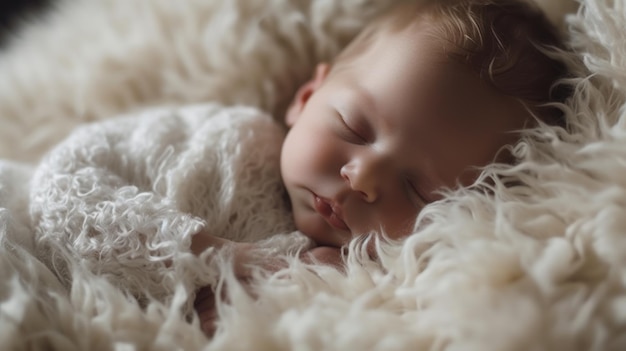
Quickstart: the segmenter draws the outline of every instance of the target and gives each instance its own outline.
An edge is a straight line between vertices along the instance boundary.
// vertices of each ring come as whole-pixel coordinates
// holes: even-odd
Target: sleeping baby
[[[31,209],[40,242],[64,242],[95,271],[132,293],[167,294],[183,274],[190,288],[211,284],[211,278],[194,265],[194,254],[210,260],[210,254],[227,246],[234,254],[235,268],[259,261],[256,242],[282,232],[286,249],[302,250],[302,260],[341,266],[341,248],[356,238],[373,234],[394,240],[413,233],[417,216],[424,206],[441,198],[441,189],[469,185],[476,180],[480,167],[492,162],[513,162],[504,146],[517,142],[520,130],[539,121],[563,126],[564,122],[556,105],[567,97],[567,88],[554,84],[566,75],[566,67],[545,53],[544,47],[563,47],[551,25],[539,10],[522,0],[426,0],[396,6],[370,23],[332,63],[320,63],[309,81],[299,88],[286,114],[287,133],[266,114],[253,108],[210,105],[155,110],[80,128],[43,159],[32,182]],[[196,305],[204,330],[212,330],[211,293]]]

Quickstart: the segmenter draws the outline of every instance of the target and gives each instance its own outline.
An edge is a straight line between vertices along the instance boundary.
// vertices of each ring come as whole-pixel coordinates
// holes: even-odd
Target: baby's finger
[[[195,301],[199,301],[203,300],[207,298],[214,298],[214,293],[212,289],[213,288],[206,286],[208,287],[204,287],[198,290],[196,293]]]
[[[194,305],[194,309],[200,314],[207,310],[211,310],[215,309],[215,303],[214,299],[203,299],[205,300],[195,302]]]
[[[202,331],[209,337],[214,334],[216,329],[217,313],[215,309],[209,309],[211,310],[206,310],[199,314],[200,323]]]

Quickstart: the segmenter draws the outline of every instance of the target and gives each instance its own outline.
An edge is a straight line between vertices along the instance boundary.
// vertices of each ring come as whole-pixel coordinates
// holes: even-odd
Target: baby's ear
[[[313,77],[299,88],[286,113],[286,123],[289,127],[293,126],[299,117],[312,94],[320,87],[330,71],[330,65],[327,63],[321,63],[316,66],[315,72]]]

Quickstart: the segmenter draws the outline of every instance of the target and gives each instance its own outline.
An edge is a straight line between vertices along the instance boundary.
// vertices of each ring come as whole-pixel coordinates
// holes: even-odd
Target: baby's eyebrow
[[[365,116],[369,118],[377,114],[376,104],[372,94],[363,87],[355,86],[339,92],[331,97],[330,102],[339,112],[347,114],[350,113],[357,113]]]
[[[359,110],[358,113],[365,117],[367,121],[369,121],[371,129],[383,129],[387,131],[393,130],[394,126],[387,114],[382,112],[377,105],[375,97],[369,90],[361,86],[356,86],[353,90],[353,94],[357,97],[356,100],[364,103],[357,106]]]

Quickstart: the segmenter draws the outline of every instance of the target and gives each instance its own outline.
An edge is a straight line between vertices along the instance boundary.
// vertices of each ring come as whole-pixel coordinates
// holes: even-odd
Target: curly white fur
[[[199,331],[197,319],[188,324],[180,308],[188,302],[189,294],[179,285],[165,302],[153,300],[144,309],[105,280],[74,266],[71,285],[68,289],[33,256],[28,225],[21,220],[24,203],[12,189],[0,188],[1,247],[0,264],[0,338],[8,350],[46,348],[63,350],[144,348],[148,349],[363,350],[626,350],[626,220],[626,132],[626,41],[623,37],[626,7],[622,1],[586,0],[578,13],[567,18],[567,32],[576,53],[564,54],[576,72],[575,95],[565,108],[571,126],[567,131],[544,126],[528,132],[514,150],[522,161],[514,166],[489,166],[482,175],[494,179],[492,192],[466,188],[450,194],[445,201],[430,205],[422,214],[424,226],[403,242],[379,243],[380,260],[374,263],[359,256],[358,243],[353,243],[345,274],[321,266],[306,266],[294,260],[287,269],[256,281],[256,299],[251,298],[232,281],[228,284],[230,304],[219,303],[221,321],[215,337],[208,341]],[[252,2],[178,2],[173,12],[193,9],[179,26],[181,31],[159,32],[153,27],[168,28],[170,15],[159,11],[161,5],[108,1],[65,4],[51,21],[29,31],[2,57],[2,76],[15,77],[2,82],[0,106],[4,125],[28,131],[24,150],[12,153],[6,143],[0,149],[6,155],[36,159],[42,148],[66,134],[65,129],[28,129],[36,124],[70,126],[88,116],[92,119],[106,118],[109,113],[155,103],[184,103],[205,99],[245,102],[276,112],[290,90],[309,73],[314,61],[331,56],[371,15],[393,1],[266,1],[252,12],[242,11]],[[106,40],[88,50],[74,61],[65,49],[57,55],[70,57],[67,75],[84,78],[75,82],[62,76],[58,61],[36,58],[53,38],[80,29],[85,14],[101,10],[103,23],[113,23],[115,8],[125,17],[116,28],[128,35],[118,37],[120,52]],[[225,72],[218,84],[215,75],[182,74],[184,67],[205,67],[200,42],[220,45],[220,63],[209,72]],[[117,85],[128,104],[116,104],[114,77],[149,82],[158,67],[158,75],[169,78],[146,99],[139,88]],[[210,17],[202,17],[204,6],[222,6],[225,16],[214,26],[232,24],[234,42],[202,30]],[[229,21],[238,12],[241,19],[275,18],[268,33],[233,29],[248,22]],[[3,162],[0,178],[28,177],[32,169]],[[130,54],[131,42],[149,49],[150,55]],[[92,37],[114,32],[99,26],[94,19]],[[36,72],[18,73],[31,66],[47,78],[38,81]],[[263,74],[248,67],[267,67],[268,80],[260,79]],[[126,14],[124,9],[145,6],[141,12]],[[89,65],[94,62],[114,62],[112,66]],[[41,94],[40,104],[28,103]],[[518,186],[502,186],[511,179]],[[77,106],[92,111],[82,115]],[[226,54],[244,52],[243,58]],[[32,79],[15,79],[19,73]],[[155,38],[145,45],[142,38]],[[126,70],[134,62],[138,68]]]

